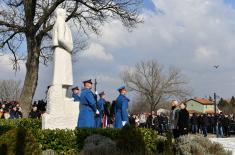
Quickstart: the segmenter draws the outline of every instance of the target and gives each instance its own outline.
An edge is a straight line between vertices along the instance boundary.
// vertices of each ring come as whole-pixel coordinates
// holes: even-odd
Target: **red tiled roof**
[[[190,100],[193,100],[200,103],[204,105],[213,105],[214,104],[213,101],[207,100],[209,99],[201,98],[195,98]]]

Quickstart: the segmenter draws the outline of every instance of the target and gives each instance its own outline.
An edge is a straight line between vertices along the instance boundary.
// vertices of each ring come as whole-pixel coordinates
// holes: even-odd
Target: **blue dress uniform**
[[[77,101],[78,102],[79,101],[80,103],[80,96],[78,94],[74,94],[73,92],[72,97],[73,97],[75,102]]]
[[[80,97],[76,92],[75,94],[74,90],[79,90],[79,88],[78,87],[74,87],[73,89],[72,87],[73,94],[72,95],[72,99],[73,97],[75,102],[78,101],[80,102]]]
[[[96,101],[94,95],[90,89],[85,88],[85,89],[82,90],[80,97],[80,111],[78,121],[77,127],[80,128],[94,128],[95,126],[95,119],[96,105]]]
[[[98,115],[95,119],[95,127],[97,128],[101,128],[101,124],[104,112],[104,109],[105,99],[101,98],[98,102],[97,105],[99,113],[99,117]]]
[[[128,111],[127,113],[128,108],[128,104],[129,100],[125,95],[121,94],[120,94],[117,99],[116,101],[115,110],[115,122],[114,127],[117,128],[122,128],[123,124],[122,126],[122,121],[124,121],[128,122],[129,118],[128,120]]]

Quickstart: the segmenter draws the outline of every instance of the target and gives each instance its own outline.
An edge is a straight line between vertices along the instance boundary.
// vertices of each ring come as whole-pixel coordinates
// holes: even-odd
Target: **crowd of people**
[[[15,119],[22,118],[23,116],[22,109],[20,105],[17,101],[10,101],[7,99],[1,99],[0,102],[0,119]],[[35,101],[32,106],[32,108],[27,117],[32,118],[40,119],[43,113],[45,113],[46,109],[46,102],[42,101],[44,100],[38,100],[40,101]]]
[[[172,101],[172,107],[171,111],[169,115],[162,113],[157,113],[155,116],[155,112],[144,114],[144,113],[136,115],[131,115],[130,120],[130,124],[140,127],[151,128],[155,130],[160,134],[164,133],[165,132],[172,131],[174,138],[178,138],[178,137],[189,133],[194,134],[203,134],[206,138],[208,134],[208,133],[213,134],[214,134],[218,137],[229,137],[231,133],[230,132],[235,130],[235,119],[233,114],[228,115],[224,114],[221,112],[218,114],[207,114],[193,113],[191,114],[187,111],[186,106],[184,103],[179,104],[176,100]]]
[[[14,101],[9,101],[2,99],[1,98],[0,105],[0,118],[3,119],[11,119],[22,118],[22,109],[19,104],[18,102]]]

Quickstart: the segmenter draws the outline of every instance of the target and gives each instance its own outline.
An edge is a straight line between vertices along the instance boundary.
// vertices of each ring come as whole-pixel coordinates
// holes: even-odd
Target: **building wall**
[[[203,105],[193,100],[190,100],[186,102],[187,106],[187,110],[193,110],[203,113],[206,111],[215,109],[214,108],[214,106],[212,105]]]
[[[204,111],[202,112],[209,111],[214,111],[214,105],[204,105]]]
[[[200,112],[204,112],[204,106],[201,104],[193,100],[190,100],[186,102],[187,106],[187,110],[194,110]]]

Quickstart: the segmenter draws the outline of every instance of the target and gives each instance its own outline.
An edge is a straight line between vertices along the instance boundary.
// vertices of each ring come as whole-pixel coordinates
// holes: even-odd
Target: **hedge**
[[[172,140],[167,141],[166,138],[158,136],[153,130],[149,129],[131,127],[131,126],[124,127],[123,129],[115,129],[111,128],[103,129],[85,128],[73,130],[47,130],[49,129],[43,130],[41,128],[41,124],[40,120],[32,119],[17,119],[15,120],[0,120],[0,135],[1,135],[14,128],[24,128],[31,131],[35,138],[41,149],[42,150],[46,150],[50,149],[54,150],[58,154],[66,154],[69,152],[80,152],[83,148],[85,139],[90,136],[94,134],[102,135],[111,139],[117,143],[117,145],[120,149],[124,149],[124,151],[129,150],[133,148],[142,151],[148,152],[148,154],[156,153],[161,154],[168,154],[169,150],[171,150],[169,142]],[[143,148],[142,148],[138,145],[143,145]]]
[[[37,119],[23,118],[21,119],[10,119],[6,120],[4,119],[0,119],[0,135],[1,135],[10,130],[18,127],[22,127],[22,128],[34,130],[41,129],[41,121]]]
[[[41,149],[39,144],[36,140],[31,131],[32,130],[27,130],[23,128],[17,128],[13,129],[0,136],[0,154],[3,155],[5,154],[10,155],[16,154],[17,155],[40,155],[41,153]]]

